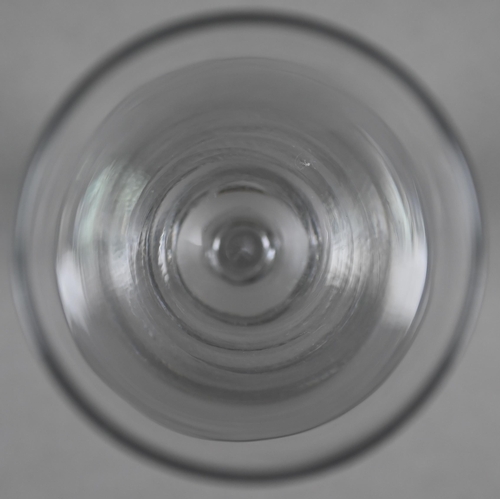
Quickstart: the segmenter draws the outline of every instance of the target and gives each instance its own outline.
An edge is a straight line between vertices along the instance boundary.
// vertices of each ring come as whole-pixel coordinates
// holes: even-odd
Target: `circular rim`
[[[35,344],[37,351],[45,366],[70,400],[89,420],[119,443],[147,458],[182,472],[192,473],[214,479],[242,481],[255,480],[261,481],[293,479],[314,473],[319,473],[355,457],[373,447],[402,426],[433,394],[457,360],[467,341],[467,334],[472,328],[478,316],[485,282],[485,253],[483,242],[480,201],[476,195],[476,233],[473,245],[473,259],[467,294],[452,342],[441,364],[411,401],[395,415],[378,432],[344,452],[334,453],[328,458],[285,471],[264,473],[226,471],[208,466],[195,466],[185,461],[180,461],[159,449],[153,448],[119,428],[111,419],[92,404],[69,380],[62,366],[46,341],[46,335],[38,322],[26,272],[26,259],[23,230],[23,220],[26,216],[25,198],[32,182],[37,163],[45,148],[82,96],[91,90],[94,84],[114,68],[126,62],[129,57],[134,56],[154,45],[194,31],[211,27],[240,24],[286,25],[291,28],[321,35],[333,42],[343,44],[372,59],[408,88],[437,124],[459,158],[465,177],[469,178],[472,194],[477,193],[477,183],[473,178],[474,172],[456,132],[428,90],[406,69],[372,44],[345,30],[302,15],[262,10],[238,10],[203,14],[178,21],[164,26],[133,40],[104,59],[86,74],[61,103],[41,134],[32,154],[24,181],[17,214],[14,242],[14,264],[12,285],[15,301],[21,322]]]

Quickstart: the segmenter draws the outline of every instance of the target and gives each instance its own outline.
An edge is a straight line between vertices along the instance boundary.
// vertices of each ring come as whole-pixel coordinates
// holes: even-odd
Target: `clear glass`
[[[368,448],[400,424],[432,391],[455,358],[476,313],[481,287],[481,230],[477,198],[465,157],[447,121],[426,92],[400,67],[366,43],[339,30],[311,21],[283,15],[237,13],[198,18],[161,29],[127,46],[97,67],[64,102],[39,143],[26,179],[19,210],[16,238],[18,304],[22,317],[48,367],[76,404],[114,437],[150,457],[177,468],[230,478],[276,478],[323,469]]]

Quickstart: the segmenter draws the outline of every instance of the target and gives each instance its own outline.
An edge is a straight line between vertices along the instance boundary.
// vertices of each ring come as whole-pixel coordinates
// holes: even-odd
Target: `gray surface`
[[[324,17],[367,37],[407,64],[443,103],[463,136],[475,163],[486,212],[491,260],[485,300],[476,333],[465,356],[443,391],[412,423],[377,450],[330,474],[294,483],[252,488],[202,481],[164,471],[121,450],[82,420],[49,381],[27,347],[14,312],[9,286],[11,232],[25,161],[44,120],[67,88],[98,59],[125,39],[161,22],[189,13],[224,5],[245,6],[250,2],[135,1],[5,1],[0,1],[0,311],[2,330],[0,337],[0,497],[38,496],[241,497],[450,497],[499,497],[500,491],[500,339],[497,326],[499,322],[500,268],[496,254],[500,244],[500,27],[500,1],[402,1],[252,2],[252,5],[279,6]]]

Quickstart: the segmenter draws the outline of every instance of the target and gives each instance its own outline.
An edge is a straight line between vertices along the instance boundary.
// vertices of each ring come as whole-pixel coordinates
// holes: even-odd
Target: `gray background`
[[[0,497],[19,496],[228,497],[499,497],[500,491],[500,351],[499,320],[500,270],[495,249],[500,248],[500,77],[500,1],[364,1],[252,2],[251,6],[264,5],[313,14],[362,34],[407,64],[433,92],[448,111],[465,140],[476,166],[486,214],[491,261],[485,300],[476,333],[465,356],[443,391],[411,424],[379,448],[359,460],[327,475],[275,486],[244,487],[200,480],[168,472],[124,452],[89,426],[61,396],[32,356],[22,335],[10,296],[9,279],[13,220],[26,160],[40,128],[62,94],[98,59],[125,40],[157,24],[186,14],[223,6],[248,6],[250,2],[200,1],[0,1],[0,311]]]

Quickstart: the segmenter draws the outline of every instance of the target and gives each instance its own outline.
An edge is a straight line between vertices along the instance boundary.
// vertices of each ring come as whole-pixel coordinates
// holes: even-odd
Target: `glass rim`
[[[473,166],[456,131],[433,96],[413,74],[378,47],[345,29],[302,14],[259,9],[245,10],[238,9],[204,13],[167,23],[129,41],[102,59],[77,82],[58,106],[44,127],[31,155],[25,176],[17,212],[14,239],[14,260],[12,286],[15,301],[23,329],[34,343],[43,364],[72,403],[97,427],[120,444],[146,458],[176,470],[216,479],[242,481],[257,480],[262,481],[292,479],[324,471],[353,458],[372,448],[406,423],[437,389],[455,364],[467,342],[468,334],[478,318],[486,277],[486,255],[482,225],[483,211]],[[113,419],[98,408],[72,382],[46,340],[46,335],[38,319],[26,270],[27,257],[25,252],[24,221],[26,217],[26,199],[39,158],[82,97],[92,91],[92,87],[112,70],[157,44],[167,42],[181,36],[209,28],[239,25],[275,25],[325,37],[328,42],[343,44],[372,60],[402,83],[426,110],[458,157],[464,174],[470,181],[477,208],[473,258],[464,306],[461,311],[449,346],[441,364],[409,402],[381,428],[363,441],[341,453],[332,452],[332,456],[290,471],[271,472],[267,474],[224,471],[215,467],[193,465],[187,461],[182,462],[159,449],[155,449],[118,426]]]

